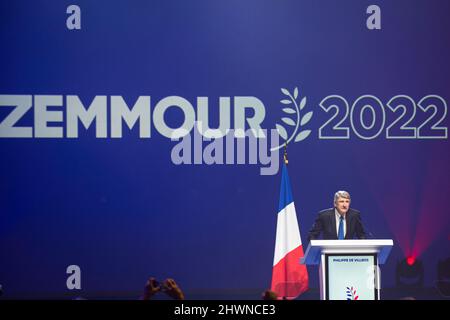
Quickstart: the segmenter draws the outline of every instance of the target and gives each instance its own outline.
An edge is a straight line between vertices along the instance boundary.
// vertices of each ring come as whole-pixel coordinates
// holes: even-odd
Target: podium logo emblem
[[[357,294],[356,288],[352,287],[346,287],[347,291],[346,289],[347,300],[358,300],[359,296]]]

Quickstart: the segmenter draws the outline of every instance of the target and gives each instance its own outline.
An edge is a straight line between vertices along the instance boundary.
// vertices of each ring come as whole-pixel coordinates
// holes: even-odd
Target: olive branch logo
[[[357,295],[356,288],[352,287],[346,287],[346,292],[347,300],[358,300],[359,296]]]
[[[286,145],[294,139],[294,142],[299,142],[307,138],[311,132],[311,130],[302,130],[297,134],[299,128],[307,124],[311,120],[313,113],[312,111],[308,112],[301,117],[301,111],[305,108],[306,104],[306,96],[300,100],[299,95],[298,87],[295,87],[292,95],[286,88],[281,88],[281,91],[286,97],[279,102],[285,107],[281,110],[289,116],[284,117],[281,118],[282,122],[291,127],[295,127],[291,135],[288,138],[288,130],[282,125],[276,122],[276,129],[280,137],[286,141],[275,147],[271,148],[271,152],[279,149],[283,146]],[[295,116],[295,120],[290,117],[291,116]]]

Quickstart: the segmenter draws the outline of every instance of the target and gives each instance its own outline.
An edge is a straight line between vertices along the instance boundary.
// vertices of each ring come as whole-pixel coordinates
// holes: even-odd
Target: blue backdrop
[[[318,211],[332,206],[333,192],[343,189],[352,193],[352,207],[361,210],[365,225],[375,238],[394,238],[395,247],[381,275],[384,286],[393,286],[396,262],[411,254],[424,261],[426,285],[434,284],[437,261],[449,256],[449,169],[448,115],[450,58],[450,3],[444,0],[396,1],[256,1],[189,1],[0,1],[0,95],[62,95],[64,113],[67,95],[77,95],[87,108],[96,95],[122,96],[131,108],[139,96],[151,96],[151,108],[166,96],[181,96],[196,108],[197,97],[209,97],[210,126],[219,124],[219,97],[252,96],[263,102],[266,112],[262,127],[269,130],[284,117],[281,87],[293,92],[298,87],[300,97],[307,97],[306,111],[313,111],[313,118],[303,127],[312,131],[306,140],[289,144],[289,173],[303,242]],[[174,165],[170,153],[175,144],[152,127],[151,138],[139,138],[139,124],[129,130],[125,125],[122,138],[95,138],[95,124],[86,129],[79,125],[79,138],[0,138],[0,282],[10,296],[25,294],[37,297],[66,294],[66,266],[79,265],[82,271],[82,293],[140,292],[148,276],[175,278],[185,290],[241,292],[251,288],[270,287],[281,174],[262,176],[259,165]],[[350,129],[347,139],[319,139],[319,130],[333,115],[320,106],[322,99],[339,94],[351,107],[358,98],[368,94],[380,100],[387,119],[380,134],[370,140],[359,137],[354,131],[348,115],[340,125]],[[399,116],[386,106],[397,95],[409,96],[416,105],[409,127],[422,128],[423,137],[438,135],[436,139],[387,139],[386,128]],[[381,8],[381,30],[368,30],[366,8],[373,3]],[[81,10],[81,30],[68,30],[66,8],[75,3]],[[182,123],[184,114],[174,107],[164,115],[173,128]],[[437,113],[419,108],[420,101],[431,94],[443,98],[435,101]],[[15,125],[33,127],[33,107]],[[371,111],[362,110],[362,129],[371,125]],[[317,269],[310,268],[311,287],[317,287]],[[13,108],[2,106],[0,120],[4,120]],[[432,129],[432,122],[445,129]],[[64,127],[64,122],[49,125]]]

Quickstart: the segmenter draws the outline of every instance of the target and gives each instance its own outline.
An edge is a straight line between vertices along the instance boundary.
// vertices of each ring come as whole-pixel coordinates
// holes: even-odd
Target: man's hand
[[[278,298],[278,297],[277,293],[274,292],[270,290],[267,290],[263,292],[262,297],[263,300],[277,300]]]
[[[184,300],[184,295],[183,293],[174,280],[169,278],[170,279],[166,279],[163,284],[161,289],[169,296],[177,300]]]
[[[145,286],[143,298],[143,300],[147,300],[151,299],[151,297],[159,291],[161,290],[161,289],[158,283],[155,278],[151,277],[152,278],[149,278]]]

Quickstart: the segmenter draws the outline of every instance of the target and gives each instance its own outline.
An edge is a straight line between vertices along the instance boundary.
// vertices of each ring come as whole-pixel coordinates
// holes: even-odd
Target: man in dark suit
[[[352,239],[355,237],[359,239],[366,239],[366,234],[363,225],[361,221],[360,212],[350,208],[350,194],[345,191],[339,191],[335,193],[334,200],[334,208],[327,209],[320,212],[308,235],[308,243],[310,240],[319,239],[321,232],[323,235],[323,239],[331,240],[344,239]]]

